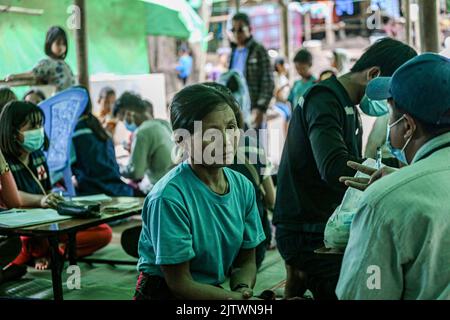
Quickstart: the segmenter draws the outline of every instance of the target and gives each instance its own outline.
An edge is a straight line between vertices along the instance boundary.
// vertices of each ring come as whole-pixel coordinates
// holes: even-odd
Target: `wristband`
[[[248,285],[244,283],[240,283],[236,285],[232,288],[232,291],[237,291],[243,288],[247,288],[250,289],[249,285]]]

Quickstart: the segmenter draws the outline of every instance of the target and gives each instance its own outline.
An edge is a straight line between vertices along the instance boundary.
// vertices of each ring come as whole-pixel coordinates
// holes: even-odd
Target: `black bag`
[[[57,204],[57,210],[58,214],[72,216],[78,218],[93,218],[100,217],[100,203],[92,202],[88,203],[84,202],[68,201],[64,201]]]

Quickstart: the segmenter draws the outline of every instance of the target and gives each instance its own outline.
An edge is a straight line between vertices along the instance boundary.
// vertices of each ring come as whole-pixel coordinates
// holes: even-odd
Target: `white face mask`
[[[412,134],[411,136],[407,141],[403,147],[403,148],[399,149],[392,146],[390,136],[390,129],[399,123],[403,120],[405,120],[405,116],[403,115],[402,117],[393,123],[387,126],[387,139],[386,144],[390,151],[392,155],[400,161],[405,164],[409,164],[407,159],[406,156],[405,150],[412,138]]]

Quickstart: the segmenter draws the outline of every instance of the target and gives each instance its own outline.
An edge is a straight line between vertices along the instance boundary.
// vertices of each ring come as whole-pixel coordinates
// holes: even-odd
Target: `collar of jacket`
[[[251,36],[246,40],[245,47],[248,48],[252,47],[252,46],[255,42],[253,38],[253,36]],[[238,45],[235,43],[231,43],[231,45],[232,49],[236,49]]]

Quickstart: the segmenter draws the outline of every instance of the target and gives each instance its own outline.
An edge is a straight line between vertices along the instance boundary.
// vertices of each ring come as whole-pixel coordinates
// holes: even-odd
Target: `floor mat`
[[[68,290],[67,279],[72,274],[67,273],[68,264],[66,263],[63,273],[63,285],[64,299],[69,300],[128,300],[132,299],[138,273],[135,266],[97,264],[79,263],[81,275],[80,280],[81,289]],[[28,268],[28,272],[22,279],[4,284],[0,287],[0,297],[26,299],[53,299],[51,276],[51,271],[38,271],[33,268]],[[258,273],[256,285],[254,291],[256,295],[267,289],[275,289],[278,298],[282,296],[284,288],[283,282],[286,277],[284,264],[277,250],[267,251],[266,257]],[[120,246],[117,241],[113,241],[111,244],[88,258],[135,261],[135,259],[127,255]],[[228,281],[224,285],[225,288],[229,288]]]

